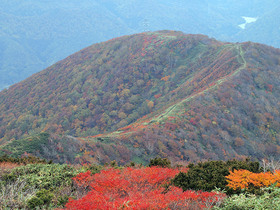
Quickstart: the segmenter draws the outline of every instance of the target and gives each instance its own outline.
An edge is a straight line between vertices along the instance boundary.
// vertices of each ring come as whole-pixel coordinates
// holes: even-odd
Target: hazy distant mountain
[[[84,4],[79,2],[78,7],[76,1],[44,1],[12,1],[1,3],[0,14],[0,26],[1,30],[0,35],[0,89],[6,86],[17,82],[81,49],[96,42],[102,41],[128,33],[131,33],[130,29],[115,15],[103,6],[93,1],[86,1]]]
[[[279,21],[278,10],[273,11],[280,3],[274,0],[268,0],[264,2],[260,0],[242,1],[203,0],[199,1],[192,0],[188,1],[182,0],[171,1],[147,0],[106,0],[102,1],[88,0],[78,2],[73,0],[47,1],[21,0],[1,0],[0,13],[0,90],[35,73],[79,50],[94,43],[123,35],[146,31],[163,30],[163,29],[178,30],[188,33],[197,34],[205,34],[220,40],[235,41],[252,40],[280,47],[278,40],[280,36],[277,25]],[[241,16],[252,17],[258,17],[257,22],[249,24],[244,31],[238,26],[244,22]]]
[[[206,159],[223,159],[247,156],[251,156],[259,159],[270,156],[280,156],[280,113],[280,50],[275,48],[249,42],[245,43],[223,43],[202,35],[186,35],[180,32],[168,31],[158,31],[126,36],[93,45],[76,53],[0,93],[0,123],[1,153],[15,154],[19,155],[26,151],[32,153],[55,159],[67,153],[71,161],[107,162],[111,160],[126,162],[131,160],[142,162],[157,155],[168,157],[175,161],[186,160],[196,161]],[[27,137],[44,131],[52,134],[49,138],[37,136]]]
[[[266,44],[280,48],[280,35],[279,37],[280,29],[280,14],[279,16],[280,5],[276,7],[272,10],[270,10],[259,16],[255,16],[257,17],[257,21],[253,23],[248,25],[245,29],[241,31],[236,35],[235,40],[245,40],[262,43],[266,43]]]

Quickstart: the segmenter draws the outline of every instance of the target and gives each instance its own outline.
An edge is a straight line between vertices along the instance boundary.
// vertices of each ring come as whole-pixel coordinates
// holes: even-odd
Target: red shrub
[[[78,200],[70,199],[66,206],[67,209],[118,209],[122,208],[141,209],[163,209],[198,208],[208,208],[221,201],[225,196],[224,194],[220,194],[204,192],[187,191],[183,193],[182,189],[175,187],[167,187],[170,181],[179,171],[178,169],[151,167],[139,168],[112,169],[104,170],[97,174],[90,176],[89,173],[83,173],[74,178],[78,185],[86,183],[91,180],[90,186],[92,190],[85,196]]]

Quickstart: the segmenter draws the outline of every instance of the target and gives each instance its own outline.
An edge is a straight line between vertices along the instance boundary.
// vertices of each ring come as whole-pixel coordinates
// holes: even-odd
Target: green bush
[[[225,177],[225,176],[229,175],[229,170],[226,166],[224,162],[220,161],[209,161],[211,162],[200,163],[196,165],[191,164],[187,173],[183,173],[181,172],[173,179],[172,183],[176,186],[180,187],[185,191],[189,189],[198,190],[208,191],[212,191],[213,189],[218,188],[224,189],[227,184]]]
[[[6,154],[1,156],[0,157],[0,162],[19,163],[17,164],[33,164],[37,163],[48,164],[46,163],[51,164],[52,162],[53,161],[49,161],[47,162],[46,160],[42,159],[39,158],[31,155],[29,155],[25,157],[20,157],[14,158],[16,157],[9,156]]]
[[[10,152],[12,157],[17,158],[21,157],[24,153],[35,154],[38,152],[41,154],[43,151],[43,147],[47,145],[48,144],[49,134],[44,132],[38,134],[27,137],[28,138],[19,139],[11,141],[4,145],[0,147],[0,155],[4,155],[4,152],[2,151],[8,151]]]
[[[43,205],[44,205],[44,203],[40,198],[36,197],[32,197],[28,202],[29,203],[27,203],[29,208],[32,209],[36,209],[34,208],[39,207]]]
[[[154,166],[167,167],[171,167],[171,163],[170,160],[166,159],[168,158],[163,158],[157,157],[153,159],[150,159],[149,166],[149,167]]]
[[[57,205],[59,206],[63,206],[64,208],[65,204],[69,201],[69,196],[67,195],[62,195],[64,196],[59,196],[57,199]]]
[[[99,173],[103,168],[103,166],[97,165],[93,165],[95,164],[91,165],[87,165],[83,166],[81,170],[85,171],[89,171],[93,174]]]
[[[57,164],[29,164],[14,168],[1,174],[0,175],[0,193],[5,194],[3,198],[0,199],[0,208],[7,206],[18,208],[19,207],[25,209],[27,208],[32,209],[38,208],[43,209],[48,208],[63,207],[68,201],[69,197],[76,197],[79,193],[73,183],[72,178],[78,174],[90,170],[93,174],[99,172],[102,168],[102,166],[94,165],[85,165],[81,167],[75,167],[64,164],[63,165]],[[12,197],[9,192],[17,192],[18,184],[17,183],[19,179],[24,180],[24,184],[20,184],[21,188],[20,193],[16,193],[20,196]],[[3,202],[5,205],[1,205]]]
[[[172,181],[173,185],[180,187],[185,191],[191,189],[196,190],[211,191],[215,189],[215,188],[219,188],[227,191],[227,194],[240,193],[240,191],[234,191],[226,186],[227,182],[225,176],[229,175],[229,170],[242,169],[246,169],[253,172],[260,172],[259,163],[257,162],[253,162],[248,159],[243,161],[233,160],[225,162],[223,161],[208,161],[203,163],[199,163],[196,165],[192,164],[188,165],[189,169],[187,173],[180,172]]]
[[[70,185],[72,184],[72,180],[71,178],[75,176],[79,173],[81,172],[85,172],[85,170],[81,169],[77,170],[70,166],[65,164],[62,165],[58,164],[29,164],[29,165],[17,167],[17,168],[12,169],[10,173],[8,174],[3,175],[5,181],[8,182],[13,182],[16,177],[20,177],[24,178],[27,182],[29,186],[34,186],[39,189],[43,189],[52,190],[60,186],[61,185]]]
[[[226,161],[225,163],[228,168],[232,171],[241,169],[245,169],[254,173],[258,173],[262,172],[262,168],[260,167],[260,163],[256,161],[252,161],[248,158],[244,160],[234,160],[236,159]]]
[[[266,209],[279,209],[280,205],[280,189],[277,187],[268,187],[270,188],[265,188],[263,189],[264,193],[263,195],[259,196],[252,194],[243,193],[239,195],[234,195],[225,199],[221,207],[215,209],[233,210],[237,210]]]
[[[35,196],[31,198],[28,202],[28,207],[32,209],[37,208],[35,207],[47,206],[51,203],[52,199],[54,196],[54,194],[49,191],[45,190],[47,189],[43,189],[39,191],[38,191]]]

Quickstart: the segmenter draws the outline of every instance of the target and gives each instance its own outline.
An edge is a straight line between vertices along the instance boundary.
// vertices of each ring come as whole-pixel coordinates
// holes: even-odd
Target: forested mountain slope
[[[0,93],[0,136],[2,144],[1,148],[2,152],[11,152],[13,140],[28,142],[28,136],[44,131],[53,134],[45,141],[41,141],[45,149],[33,151],[47,156],[46,151],[51,151],[53,157],[61,156],[72,161],[107,162],[114,159],[124,163],[130,160],[142,162],[157,155],[167,156],[174,161],[186,160],[196,161],[206,159],[224,159],[249,155],[260,159],[272,155],[277,156],[280,152],[280,117],[279,113],[280,99],[279,83],[280,59],[280,50],[260,44],[250,43],[223,43],[202,35],[187,35],[180,32],[168,31],[159,31],[126,36],[91,46],[67,58]],[[71,158],[64,155],[67,150],[67,137],[74,145]]]

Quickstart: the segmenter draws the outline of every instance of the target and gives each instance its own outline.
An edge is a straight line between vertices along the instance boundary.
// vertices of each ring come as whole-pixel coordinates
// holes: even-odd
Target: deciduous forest
[[[225,43],[200,35],[189,35],[173,31],[159,31],[121,37],[89,47],[65,59],[0,93],[0,136],[1,142],[0,153],[19,157],[25,152],[62,163],[66,161],[74,163],[103,163],[115,160],[124,165],[131,160],[140,163],[146,163],[157,155],[170,158],[173,162],[210,160],[223,160],[251,156],[259,160],[271,156],[278,157],[280,150],[279,88],[280,50],[256,43]]]

